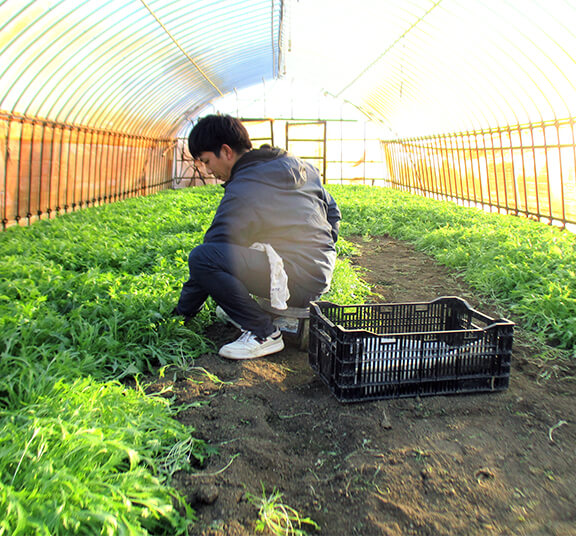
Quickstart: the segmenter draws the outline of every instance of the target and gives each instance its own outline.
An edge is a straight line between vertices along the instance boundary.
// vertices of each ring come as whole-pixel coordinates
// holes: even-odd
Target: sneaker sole
[[[219,355],[227,359],[234,360],[242,360],[255,359],[273,354],[282,351],[285,347],[284,341],[281,338],[273,344],[268,345],[268,346],[257,353],[251,353],[241,354],[236,351],[228,352],[224,345],[219,351]]]

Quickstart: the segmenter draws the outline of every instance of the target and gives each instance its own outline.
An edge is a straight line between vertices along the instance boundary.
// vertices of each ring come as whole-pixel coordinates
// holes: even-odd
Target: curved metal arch
[[[524,51],[523,47],[519,45],[518,41],[503,33],[501,39],[506,43],[506,47],[500,46],[498,50],[499,55],[508,57],[510,62],[498,62],[502,65],[502,70],[509,69],[519,62],[515,58],[521,56],[526,60],[526,64],[532,65],[538,70],[538,64]],[[531,101],[533,105],[532,111],[525,109],[527,117],[537,112],[542,119],[542,111],[539,109],[532,93],[526,90],[525,84],[517,81],[514,86],[523,96]],[[530,71],[523,67],[518,69],[517,73],[530,82],[530,87],[534,88],[538,88],[540,94],[543,94],[537,82]],[[498,82],[502,83],[502,79],[494,76],[494,85]],[[488,10],[492,11],[494,16],[498,14],[489,6],[485,6]],[[493,71],[494,75],[498,75],[500,71]],[[492,60],[497,62],[498,55]],[[510,104],[510,111],[515,108]],[[522,101],[516,100],[517,104]],[[530,41],[526,38],[526,42]]]
[[[191,48],[195,48],[200,56],[210,51],[221,49],[231,50],[235,48],[233,44],[250,42],[261,43],[263,49],[270,47],[269,40],[270,31],[268,24],[270,17],[267,10],[261,9],[255,13],[247,11],[243,3],[243,7],[236,10],[238,14],[234,18],[234,40],[229,36],[230,32],[219,31],[219,24],[225,24],[226,20],[222,23],[213,23],[209,21],[202,25],[190,24],[189,28],[182,28],[184,24],[174,23],[170,25],[178,35],[181,42],[185,43]],[[262,1],[253,1],[252,6],[263,5]],[[273,32],[279,36],[279,29],[274,27]],[[213,12],[220,12],[220,8]]]
[[[28,31],[32,31],[38,22],[40,20],[48,15],[48,13],[44,13],[36,20],[34,25],[30,25],[26,27],[13,38],[2,51],[3,56],[12,46],[15,46],[18,40],[23,38]],[[13,70],[17,68],[15,65],[18,60],[27,53],[30,51],[24,46],[6,66],[3,72],[0,73],[0,80],[7,76],[9,70]],[[7,89],[6,93],[0,102],[0,106],[3,106],[4,100],[13,90],[20,79],[20,75],[19,77],[15,77],[12,83]],[[41,31],[36,37],[36,39],[49,33],[56,24],[68,16],[66,13],[63,17]],[[39,58],[37,55],[27,66],[25,71],[29,69]],[[24,92],[20,92],[16,98],[16,104]],[[64,4],[66,0],[62,0],[58,5]],[[15,111],[16,106],[14,104],[11,111]],[[38,72],[35,76],[34,77],[38,76]],[[28,7],[33,4],[29,4]]]
[[[504,112],[504,108],[500,105],[499,100],[503,101],[509,106],[506,109],[512,110],[516,122],[518,118],[505,93],[498,88],[502,87],[498,83],[493,83],[492,87],[499,95],[500,99],[492,102],[492,106],[482,105],[477,105],[481,102],[486,105],[488,99],[493,98],[490,96],[485,96],[482,92],[476,91],[473,84],[469,84],[472,92],[469,97],[469,101],[475,105],[470,107],[470,112],[469,117],[470,125],[466,125],[466,128],[477,128],[482,124],[491,124],[490,116],[495,119],[497,117],[504,117],[503,113],[495,114],[492,108],[496,106],[500,108],[500,112]],[[409,40],[406,48],[414,50],[413,61],[419,72],[426,70],[430,72],[429,77],[430,79],[434,78],[433,72],[442,73],[443,77],[447,74],[453,71],[453,57],[438,55],[434,55],[434,64],[418,52],[425,50],[427,42],[434,37],[425,26],[422,26],[410,36],[414,41],[419,40],[420,42],[411,47]],[[469,78],[469,73],[466,69],[474,71],[477,70],[461,63],[458,72],[450,81],[450,83]],[[495,63],[502,63],[499,57],[490,59]],[[474,58],[470,63],[475,65],[478,59]],[[440,64],[441,68],[437,69]]]
[[[102,106],[101,102],[104,98],[111,79],[114,79],[120,71],[125,68],[124,62],[119,62],[114,68],[114,70],[110,70],[106,78],[102,78],[98,86],[94,87],[92,98],[92,105],[85,109],[85,121],[89,119],[98,122],[104,120],[105,116],[113,117],[109,108],[114,108],[121,101],[124,94],[128,95],[136,90],[138,93],[146,91],[146,85],[140,85],[136,88],[125,88],[115,95],[115,99],[108,102],[106,106]],[[148,54],[141,60],[141,64],[135,65],[131,68],[130,73],[138,73],[142,79],[158,71],[153,61],[147,61],[149,57],[157,61],[171,58],[170,47],[168,44],[159,49],[148,49]],[[210,87],[207,91],[198,92],[205,98],[216,94]],[[183,70],[190,66],[188,62],[181,61]],[[193,83],[199,80],[197,76],[192,79]],[[202,89],[203,86],[200,80],[198,88]]]
[[[52,94],[58,91],[62,91],[62,87],[60,83],[54,83],[55,76],[50,77],[46,77],[46,82],[41,86],[41,90],[45,87],[51,86],[51,88],[40,104],[36,108],[35,113],[31,108],[36,98],[40,98],[40,92],[36,92],[34,96],[29,102],[26,108],[26,113],[32,113],[35,115],[42,114],[51,117],[53,114],[53,107],[57,104],[57,100],[48,111],[48,113],[44,114],[44,109],[47,101]],[[27,90],[44,74],[44,70],[51,64],[47,63],[44,66],[39,68],[34,76],[29,81],[26,87]],[[60,24],[69,16],[71,12],[67,12],[64,16],[57,20],[43,31],[41,35],[45,35],[56,27],[55,26]],[[76,45],[75,41],[71,40],[66,46],[59,50],[58,55],[53,58],[64,57],[64,51]],[[68,32],[58,33],[55,40],[51,42],[52,45],[67,36]],[[43,53],[36,56],[31,64],[41,61]],[[87,20],[93,13],[91,12],[80,20]],[[60,77],[61,82],[65,79],[66,73],[62,73]],[[26,91],[25,90],[19,98],[20,100]],[[65,85],[65,90],[69,87]],[[60,120],[59,116],[56,120]]]
[[[495,76],[494,78],[495,78],[493,85],[493,92],[495,88],[495,90],[499,97],[499,99],[506,100],[509,108],[509,109],[515,114],[517,119],[517,115],[515,113],[515,108],[511,103],[509,99],[509,97],[506,97],[506,93],[503,92],[498,90],[497,80]],[[422,65],[427,65],[427,63],[425,62],[419,62],[418,67],[421,71],[423,69]],[[514,42],[511,42],[509,48],[508,46],[508,50],[512,49],[517,46]],[[536,87],[538,86],[537,85],[536,81],[532,78],[531,77],[532,84]],[[416,38],[418,32],[413,32],[412,37]],[[525,70],[525,75],[530,76],[531,76],[530,72],[529,72]],[[474,110],[478,110],[478,108],[483,108],[480,106],[475,106]],[[499,58],[495,58],[495,61],[499,62]],[[434,58],[435,61],[438,62],[438,58]],[[493,108],[494,104],[495,103],[490,103]],[[490,109],[490,107],[483,107],[486,109]],[[497,71],[494,70],[493,72],[497,74]],[[508,51],[505,53],[510,54]],[[418,49],[418,46],[414,47]],[[415,62],[418,60],[412,60]],[[471,90],[472,91],[473,87]]]
[[[398,36],[395,39],[381,54],[369,64],[346,85],[336,93],[337,98],[340,96],[360,79],[390,51],[395,48],[396,44],[406,36],[432,12],[443,0],[437,0],[421,15],[405,30]]]
[[[449,63],[449,59],[442,56],[435,56],[435,63],[421,61],[415,54],[423,48],[419,45],[410,46],[409,42],[406,45],[406,52],[401,60],[407,69],[400,75],[395,65],[390,64],[390,68],[393,69],[394,82],[393,89],[395,91],[401,82],[410,82],[403,85],[403,93],[409,97],[413,103],[421,99],[422,73],[426,74],[425,78],[429,79],[433,79],[435,73],[444,72],[444,69],[438,69],[438,65],[443,65],[448,68]],[[377,113],[383,113],[382,107],[371,103],[378,98],[374,95],[379,92],[382,96],[380,100],[386,101],[385,110],[392,110],[397,108],[396,104],[399,100],[393,95],[386,95],[390,90],[386,89],[392,84],[386,83],[385,85],[377,87],[373,87],[370,93],[361,97],[362,101]],[[479,123],[489,123],[489,117],[486,113],[484,107],[474,107],[476,113],[471,117],[472,123],[476,122],[473,117],[481,114],[482,118]],[[430,36],[426,28],[419,28],[418,31],[422,35],[421,39],[424,43]],[[421,38],[415,33],[411,37],[415,39]],[[386,82],[390,81],[389,75]]]
[[[190,71],[187,63],[183,63],[178,67],[174,66],[171,72],[171,86],[174,86],[173,92],[178,93],[176,92],[180,91],[182,86],[189,87],[189,83],[186,82],[190,77]],[[145,94],[153,94],[155,91],[155,86],[161,86],[165,83],[160,80],[154,84],[150,84],[146,86],[141,86],[136,93],[133,93],[132,98],[126,101],[128,108],[138,109],[137,103],[145,98]],[[231,60],[236,64],[238,64],[239,57],[237,56]],[[138,116],[134,115],[131,120],[138,121]],[[219,62],[220,65],[225,65],[224,62]],[[167,97],[165,94],[165,100],[170,101]],[[215,96],[212,91],[212,97]],[[195,82],[195,80],[190,81]]]
[[[542,88],[541,80],[545,79],[549,89],[557,93],[560,98],[564,100],[563,96],[555,90],[554,85],[549,76],[549,71],[543,68],[544,64],[536,60],[525,48],[526,43],[531,43],[533,39],[522,29],[522,25],[518,25],[514,32],[502,32],[499,36],[498,56],[491,58],[495,62],[499,61],[499,56],[504,56],[508,58],[509,62],[500,62],[503,71],[492,70],[493,87],[497,87],[498,81],[503,82],[500,74],[514,65],[518,58],[522,58],[523,62],[518,71],[523,78],[529,82],[529,87],[520,81],[515,82],[515,94],[521,95],[532,103],[532,109],[528,111],[527,116],[533,119],[536,113],[542,121],[544,111],[535,99],[537,94],[547,101],[549,113],[555,114],[555,107],[549,99],[549,93]],[[501,9],[488,5],[484,5],[485,9],[490,10],[494,19],[501,14]],[[523,15],[516,4],[510,3],[509,8]],[[521,101],[515,98],[515,105],[509,104],[510,110],[514,111]],[[541,37],[552,40],[549,33],[539,33]],[[551,57],[546,56],[546,65],[555,63]],[[540,53],[544,55],[543,49],[536,47]],[[518,40],[519,34],[524,41]],[[532,23],[532,19],[526,19]],[[539,29],[538,25],[533,25]],[[502,91],[499,96],[503,96]],[[534,92],[530,90],[538,90]]]
[[[98,83],[93,85],[88,97],[82,96],[87,103],[91,97],[96,108],[93,112],[91,106],[87,106],[82,121],[95,122],[99,123],[108,112],[109,108],[115,106],[117,102],[122,102],[120,95],[132,88],[126,86],[120,87],[122,80],[142,72],[142,66],[150,65],[150,69],[157,70],[160,46],[166,49],[165,58],[172,58],[171,50],[174,48],[167,44],[163,44],[159,41],[162,37],[160,33],[154,34],[154,40],[158,43],[145,49],[150,51],[148,56],[156,61],[146,62],[146,57],[142,55],[142,49],[137,48],[139,43],[143,41],[144,37],[141,26],[138,33],[130,33],[117,50],[117,44],[106,51],[106,76],[100,77]],[[145,28],[154,27],[152,20]],[[150,17],[146,13],[143,17]],[[58,114],[63,113],[61,108]],[[92,81],[91,77],[87,82]],[[113,118],[114,114],[109,117]]]
[[[186,68],[184,64],[180,67],[177,67],[175,62],[171,74],[171,86],[178,82],[179,71]],[[139,95],[144,95],[150,91],[147,87],[136,87],[137,94],[132,95],[129,102],[137,102],[140,97]],[[109,111],[104,107],[100,107],[99,114],[95,121],[100,121],[100,118],[109,115]],[[162,54],[161,49],[151,50],[149,55],[158,61],[160,53]],[[225,65],[211,58],[211,62],[216,63],[219,67],[219,73],[226,72]],[[204,92],[204,95],[200,95],[196,92],[196,97],[202,96],[205,98],[212,98],[215,94]],[[137,117],[132,117],[132,120],[129,121],[131,125],[138,124],[139,118]],[[189,46],[179,33],[178,38],[185,46]],[[185,76],[182,78],[185,83],[190,74],[185,70]],[[114,108],[114,102],[109,100],[107,108]],[[165,50],[167,50],[167,57],[170,58],[170,46],[166,46]],[[185,89],[190,89],[190,83],[184,85]],[[232,59],[232,61],[236,63],[238,62],[238,57]],[[121,101],[123,98],[117,95],[117,99]],[[142,61],[143,65],[145,65],[146,61]],[[155,71],[153,66],[149,68]],[[251,35],[250,31],[247,35]],[[272,68],[270,72],[274,72]],[[191,82],[195,82],[192,78]],[[126,123],[127,119],[124,119],[125,123]],[[257,74],[260,76],[261,72]],[[231,86],[227,89],[230,90]]]
[[[46,94],[41,102],[38,106],[38,110],[43,110],[54,93],[60,92],[62,96],[66,96],[70,91],[77,81],[73,75],[74,67],[61,73],[59,84],[53,84],[52,89]],[[64,115],[64,108],[72,102],[74,106],[79,101],[71,99],[78,91],[74,91],[64,99],[54,101],[47,111],[47,115],[56,117],[58,121],[69,122],[69,114]],[[73,50],[77,45],[76,41],[72,40],[64,47],[60,51],[60,55],[64,55],[67,50]],[[91,26],[87,29],[89,30],[102,24],[102,20],[98,20]],[[99,47],[88,54],[84,60],[88,60],[90,55],[97,54]],[[91,12],[82,20],[87,20],[93,16],[93,12]],[[87,77],[85,81],[89,82],[92,78]],[[60,109],[56,109],[59,105]],[[63,37],[65,33],[60,36]]]
[[[210,27],[206,27],[201,29],[197,28],[192,29],[182,36],[182,40],[188,42],[187,40],[190,39],[190,46],[199,47],[198,54],[201,55],[206,54],[205,50],[212,50],[230,49],[230,40],[224,33],[214,36]],[[254,32],[249,30],[249,26],[246,24],[246,30],[237,31],[235,39],[238,40],[243,37],[247,39],[254,37]],[[253,20],[253,18],[247,15],[246,18],[247,21]],[[262,32],[259,36],[267,35],[269,32]],[[267,42],[265,46],[269,46]]]
[[[128,103],[139,100],[139,95],[149,92],[151,88],[158,86],[167,85],[163,79],[158,78],[157,82],[145,84],[139,84],[133,87],[119,88],[119,91],[115,93],[114,100],[110,100],[104,107],[98,100],[94,103],[97,107],[93,113],[93,120],[97,122],[103,121],[106,117],[110,117],[112,122],[116,120],[117,113],[113,113],[114,108],[118,107],[120,103],[127,109],[133,109]],[[124,71],[130,74],[138,74],[142,79],[150,78],[152,74],[156,72],[156,66],[152,63],[144,62],[141,68],[140,64],[132,66],[129,71]],[[196,76],[191,79],[199,90],[206,88],[206,91],[201,92],[210,95],[216,94],[215,90],[207,85],[198,77]],[[151,52],[151,56],[162,57],[161,52],[158,50]],[[174,71],[171,67],[171,80],[173,86],[174,83]],[[181,61],[183,68],[190,67],[187,62]],[[124,69],[124,65],[118,64],[117,69]],[[171,54],[167,53],[163,56],[171,59]],[[166,91],[164,87],[163,92],[163,100],[166,99],[164,92]],[[105,91],[106,84],[101,85]]]
[[[106,75],[100,78],[97,84],[93,84],[89,94],[85,98],[86,102],[82,116],[80,111],[77,112],[77,116],[82,123],[90,120],[98,114],[98,108],[104,99],[111,84],[125,67],[126,62],[134,64],[131,71],[135,70],[139,73],[145,74],[156,70],[155,63],[147,60],[155,59],[157,61],[171,58],[171,47],[167,44],[162,46],[164,50],[148,48],[143,56],[142,52],[134,51],[130,56],[140,56],[140,62],[137,64],[128,60],[124,51],[132,48],[139,38],[132,42],[124,43],[122,47],[116,51],[116,55],[121,56],[122,60],[117,61],[107,70]],[[118,44],[114,44],[112,48],[108,51],[111,55]],[[144,71],[140,68],[140,64],[148,66]],[[86,83],[91,82],[87,79]]]
[[[224,92],[230,92],[278,75],[277,64],[283,29],[279,22],[285,11],[281,0],[146,0],[165,28],[159,25],[145,8],[142,0],[55,0],[20,4],[21,0],[7,0],[0,5],[5,32],[0,41],[0,50],[3,54],[0,106],[12,112],[66,123],[145,134],[177,131],[192,109],[218,96],[186,57],[197,59]],[[468,96],[471,105],[462,104],[460,119],[449,124],[476,129],[504,121],[520,124],[524,117],[544,121],[576,112],[576,34],[570,26],[570,15],[576,15],[576,6],[556,0],[541,4],[540,0],[503,0],[499,3],[449,0],[406,0],[402,2],[372,2],[373,11],[361,11],[367,0],[357,0],[355,25],[362,17],[386,17],[381,26],[386,32],[388,44],[404,38],[403,75],[399,73],[396,53],[381,53],[371,60],[367,53],[375,51],[373,39],[369,49],[358,47],[361,77],[345,94],[347,100],[398,129],[408,109],[398,97],[398,84],[403,81],[403,98],[423,114],[433,106],[426,98],[426,85],[438,90],[439,77],[455,84]],[[451,23],[471,27],[477,13],[483,14],[480,23],[492,22],[501,33],[492,37],[487,28],[478,27],[478,37],[488,39],[470,57],[476,66],[468,66],[457,49],[450,54],[443,34]],[[353,64],[351,60],[337,73],[338,65],[318,66],[318,81],[327,83],[326,90],[334,95],[333,86],[343,85],[334,75],[349,72]],[[326,3],[330,10],[340,10],[339,28],[347,30],[341,2]],[[430,57],[427,47],[436,40],[446,56]],[[109,13],[124,14],[117,26],[105,25]],[[357,43],[354,35],[333,36],[352,47]],[[78,39],[78,28],[86,35],[96,36],[92,43]],[[180,52],[165,33],[169,33],[184,49]],[[87,66],[83,76],[76,76],[78,67]],[[498,21],[502,17],[512,25],[508,29]],[[76,56],[75,65],[65,63],[66,58]],[[315,45],[330,48],[329,40]],[[482,87],[476,83],[483,77],[488,79]]]
[[[0,26],[0,34],[7,31],[11,24],[15,24],[19,17],[29,8],[35,4],[34,0],[28,2],[28,4],[24,6],[20,6],[20,10],[15,10],[11,15],[2,20],[2,24]],[[19,37],[22,32],[19,32],[17,36],[11,40],[7,40],[5,46],[3,47],[0,46],[0,57],[8,49],[12,46],[15,40]],[[29,24],[24,30],[25,31],[32,28]],[[0,76],[4,74],[7,69],[4,69],[4,71],[0,72]],[[64,2],[66,0],[60,0],[60,3]]]
[[[179,68],[172,71],[172,80],[175,87],[170,89],[171,93],[167,93],[166,96],[172,94],[176,97],[181,88],[178,84],[180,78],[185,84],[190,72],[186,69],[186,65],[182,64]],[[139,88],[139,93],[134,95],[129,103],[134,103],[133,108],[137,108],[136,104],[140,100],[142,100],[147,93],[154,94],[155,90],[153,86]],[[229,60],[237,67],[245,57],[247,61],[253,55],[248,51],[239,56],[238,55]],[[254,69],[254,80],[258,80],[258,78],[261,74],[261,70],[257,65]],[[139,114],[131,116],[130,121],[138,123],[141,120]],[[166,121],[170,121],[170,112],[168,111],[162,115]],[[226,67],[226,62],[218,60],[218,64],[223,67]],[[190,108],[189,104],[182,106],[184,112]],[[244,69],[245,79],[248,77],[247,69]],[[174,99],[166,99],[172,102]],[[182,112],[176,112],[181,115]],[[143,117],[142,121],[146,120]],[[214,98],[216,94],[211,97]],[[147,119],[153,119],[151,117]],[[148,124],[150,121],[146,121]]]
[[[576,96],[576,85],[564,72],[559,66],[553,57],[548,54],[544,54],[543,50],[540,46],[535,48],[544,55],[549,63],[554,65],[557,73],[571,86],[574,93]],[[542,70],[540,62],[532,61],[534,66],[546,79],[550,88],[555,90],[557,95],[563,102],[566,107],[566,113],[569,115],[572,111],[561,93],[556,90],[556,85],[549,77],[547,73]],[[568,54],[559,44],[550,33],[546,32],[541,35],[552,43],[568,57],[572,59],[572,63],[576,66],[576,59]],[[524,14],[515,3],[511,3],[511,9],[513,9],[520,14]],[[542,95],[545,97],[549,104],[552,112],[555,116],[555,107],[547,100],[546,93],[542,92]],[[532,41],[530,39],[520,27],[519,31],[526,41]],[[554,17],[554,21],[557,25],[560,22]],[[540,31],[540,25],[533,25]],[[527,19],[531,21],[533,19]]]
[[[132,94],[130,100],[126,101],[127,107],[136,111],[114,125],[113,128],[117,129],[130,131],[134,130],[138,127],[148,133],[152,128],[156,131],[165,123],[171,121],[169,112],[165,110],[158,110],[154,116],[143,106],[137,106],[138,102],[141,104],[147,100],[146,95],[153,97],[156,91],[156,86],[141,87],[138,93]],[[173,84],[170,88],[162,89],[165,102],[172,102],[181,92],[181,86]],[[201,89],[211,90],[201,81],[196,79],[196,83],[199,87],[195,90],[193,86],[188,88],[195,94],[202,94]],[[213,90],[212,97],[217,95]],[[207,94],[204,98],[208,98]]]
[[[220,95],[223,95],[220,89],[206,73],[202,68],[182,47],[178,41],[174,38],[170,32],[166,27],[160,20],[145,0],[140,0],[142,3],[173,42],[178,48],[194,66],[197,70],[205,79],[209,84],[213,86]]]
[[[87,6],[86,1],[61,14],[44,27],[32,25],[23,28],[13,39],[17,40],[35,28],[40,28],[39,36],[53,47],[60,47],[51,62],[42,63],[49,51],[45,50],[30,59],[20,74],[31,74],[22,92],[16,97],[15,110],[25,104],[25,114],[42,115],[66,123],[108,126],[129,125],[137,130],[150,114],[151,119],[174,124],[175,117],[163,117],[161,106],[156,110],[129,109],[142,104],[142,99],[152,99],[155,89],[157,95],[165,93],[166,83],[174,89],[163,100],[167,105],[182,92],[189,92],[194,99],[208,100],[214,97],[214,93],[206,90],[175,56],[172,44],[162,44],[158,32],[151,32],[154,36],[152,46],[146,46],[136,54],[128,55],[129,49],[137,43],[144,28],[152,28],[151,24],[143,25],[149,13],[128,10],[130,4],[122,4],[115,12],[127,10],[123,20],[138,28],[138,33],[124,30],[125,36],[122,43],[116,43],[119,33],[110,27],[104,30],[110,37],[110,45],[102,37],[97,46],[85,42],[78,49],[78,41],[71,38],[79,24],[85,26],[84,32],[93,32],[100,26],[107,15],[96,17],[99,10],[112,8],[111,3],[90,3],[91,11],[82,10]],[[271,17],[277,21],[280,17],[279,4],[273,1],[271,5],[255,0],[250,6],[266,6],[255,14],[246,13],[246,3],[234,3],[238,15],[235,24],[240,26],[236,38],[252,44],[247,52],[240,48],[234,57],[228,58],[225,50],[229,40],[212,39],[212,47],[222,47],[221,54],[206,56],[215,75],[226,80],[230,90],[238,84],[238,79],[226,75],[235,65],[260,57],[251,69],[248,61],[242,73],[248,82],[262,78],[262,68],[274,76],[274,53],[270,53],[270,43],[276,41],[280,34],[279,26],[270,25]],[[98,70],[94,68],[84,80],[75,78],[77,65],[61,68],[51,78],[45,75],[59,62],[65,63],[65,57],[74,54],[81,57],[80,63],[90,65],[97,54],[107,57],[108,61],[102,76],[97,77]],[[166,63],[169,73],[164,80],[154,84],[139,83],[132,86],[120,86],[116,79],[126,74],[126,66],[131,60],[136,65],[127,76],[139,74],[157,78],[159,64]],[[8,70],[26,54],[23,46],[6,68]],[[192,31],[189,42],[197,48],[201,41],[197,32]],[[222,2],[213,2],[203,6],[204,10],[218,10]],[[203,20],[199,27],[207,30],[210,37],[211,20]],[[74,28],[67,24],[73,11],[82,16],[73,18]],[[20,75],[12,81],[11,88],[23,79]],[[38,25],[46,14],[42,14],[36,20]],[[61,8],[66,2],[60,2],[55,6]]]

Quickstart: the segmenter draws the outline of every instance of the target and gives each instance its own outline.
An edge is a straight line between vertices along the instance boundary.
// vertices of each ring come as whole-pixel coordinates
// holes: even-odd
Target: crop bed
[[[222,458],[224,438],[208,433],[199,414],[197,423],[190,415],[210,409],[215,403],[188,387],[186,396],[176,393],[184,376],[209,390],[223,388],[218,376],[223,366],[213,354],[220,336],[214,332],[213,303],[188,326],[169,316],[187,272],[187,253],[201,240],[222,192],[217,186],[167,192],[77,212],[22,228],[11,228],[0,235],[0,513],[0,534],[61,534],[88,533],[177,534],[192,530],[196,503],[181,485],[183,475],[201,474]],[[418,299],[415,285],[408,294],[391,297],[388,289],[411,279],[424,289],[427,275],[410,273],[394,255],[379,259],[387,273],[368,285],[370,261],[362,262],[359,248],[367,254],[385,235],[399,239],[418,255],[424,255],[458,274],[472,296],[483,296],[517,322],[536,348],[537,378],[568,385],[576,337],[576,240],[570,233],[530,221],[486,213],[379,188],[333,186],[331,190],[344,214],[337,269],[329,299],[340,304],[364,303],[376,289],[386,301]],[[567,429],[565,415],[549,410],[546,425],[555,431],[550,449]],[[290,376],[282,368],[291,366],[281,358],[267,361],[280,377]],[[241,387],[244,371],[223,372]],[[434,297],[453,293],[444,283],[437,283]],[[245,364],[249,374],[266,365]],[[294,388],[291,379],[277,388]]]

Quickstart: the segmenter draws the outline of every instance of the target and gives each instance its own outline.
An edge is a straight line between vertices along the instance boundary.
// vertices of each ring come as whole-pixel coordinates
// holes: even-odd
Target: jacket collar
[[[231,169],[230,178],[222,184],[224,188],[233,180],[236,172],[243,168],[248,167],[253,164],[259,162],[264,162],[273,160],[285,155],[287,152],[279,148],[264,148],[252,150],[245,153],[239,158]]]

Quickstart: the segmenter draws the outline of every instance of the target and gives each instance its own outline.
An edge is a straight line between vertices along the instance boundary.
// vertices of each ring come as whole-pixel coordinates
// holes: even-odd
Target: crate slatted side
[[[466,301],[453,297],[446,297],[427,303],[361,305],[355,306],[340,306],[326,302],[318,302],[312,306],[309,356],[311,366],[330,387],[340,401],[354,401],[411,396],[502,390],[508,386],[513,324],[505,319],[496,321],[470,308]]]

